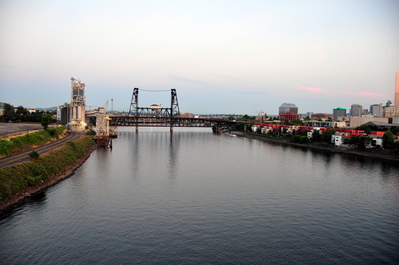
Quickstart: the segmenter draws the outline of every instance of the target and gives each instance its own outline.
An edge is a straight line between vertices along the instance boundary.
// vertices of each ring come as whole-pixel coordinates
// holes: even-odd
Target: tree
[[[371,138],[367,136],[359,136],[358,139],[356,146],[361,149],[365,150],[367,145],[371,142]]]
[[[303,126],[304,125],[302,121],[298,119],[299,120],[295,120],[291,123],[294,125],[299,126]]]
[[[389,130],[387,130],[384,134],[382,138],[383,140],[383,144],[384,148],[388,148],[389,149],[394,147],[394,137],[393,133]]]
[[[47,130],[48,126],[49,125],[53,122],[52,120],[52,116],[49,114],[47,114],[43,116],[41,125],[42,125],[45,130]]]
[[[332,135],[335,134],[335,129],[334,129],[330,127],[329,126],[323,134],[322,133],[321,141],[330,143],[331,141]]]
[[[378,130],[377,126],[369,125],[366,126],[365,124],[362,125],[355,128],[357,130],[364,130],[366,134],[369,134],[371,130],[372,131],[376,131]]]
[[[14,107],[11,105],[7,103],[5,103],[4,106],[3,116],[4,122],[10,122],[15,120],[15,114]]]
[[[317,129],[313,130],[312,137],[312,141],[315,142],[321,142],[322,137],[319,131],[320,130],[315,130]]]
[[[308,115],[304,120],[307,121],[311,120],[310,119]]]
[[[21,122],[25,122],[28,121],[29,113],[29,111],[25,108],[22,106],[18,106],[15,112],[16,120],[17,121]]]
[[[286,120],[282,123],[285,125],[291,125],[290,121],[288,119],[284,119]]]

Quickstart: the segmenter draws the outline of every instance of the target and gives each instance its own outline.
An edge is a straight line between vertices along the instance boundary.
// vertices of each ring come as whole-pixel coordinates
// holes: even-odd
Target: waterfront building
[[[359,104],[353,104],[351,105],[350,116],[355,116],[360,117],[362,113],[363,109],[363,106]]]
[[[291,112],[291,113],[296,114],[298,114],[298,107],[293,103],[283,103],[279,108],[279,115]]]
[[[338,108],[334,108],[333,111],[333,117],[334,119],[338,119],[338,117],[342,117],[346,116],[346,110],[345,108],[337,107]]]

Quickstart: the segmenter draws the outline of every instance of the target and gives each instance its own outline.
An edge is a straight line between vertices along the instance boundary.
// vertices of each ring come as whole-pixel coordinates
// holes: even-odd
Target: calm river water
[[[212,134],[210,128],[176,128],[172,135],[167,128],[139,128],[139,134],[135,133],[134,128],[120,127],[118,137],[113,143],[113,149],[96,149],[72,177],[49,189],[45,193],[0,219],[0,264],[399,264],[399,167],[392,164],[336,154],[329,154],[243,138]]]

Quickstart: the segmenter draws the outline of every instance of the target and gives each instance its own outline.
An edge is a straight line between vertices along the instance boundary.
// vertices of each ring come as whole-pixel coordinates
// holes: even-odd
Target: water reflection
[[[0,254],[5,264],[51,264],[55,261],[67,264],[73,259],[78,264],[124,264],[128,263],[169,264],[336,264],[392,264],[398,260],[399,209],[398,168],[384,163],[305,149],[243,138],[212,134],[210,129],[178,128],[171,134],[168,128],[141,128],[137,134],[133,128],[120,128],[113,149],[97,149],[73,176],[46,192],[45,198],[38,199],[37,208],[29,204],[6,222],[0,222]]]

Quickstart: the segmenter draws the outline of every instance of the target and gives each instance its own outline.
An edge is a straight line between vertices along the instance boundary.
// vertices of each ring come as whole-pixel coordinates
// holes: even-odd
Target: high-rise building
[[[370,111],[374,117],[383,117],[383,108],[382,103],[378,104],[372,104],[370,107]]]
[[[283,103],[279,108],[279,115],[291,112],[291,113],[298,114],[298,107],[293,103]]]
[[[360,117],[362,115],[363,107],[362,105],[358,104],[353,104],[351,105],[350,116],[356,116]]]
[[[399,106],[399,72],[396,72],[396,78],[395,93],[395,105],[398,106]]]
[[[339,117],[343,117],[346,116],[346,110],[347,109],[343,108],[338,107],[338,108],[333,109],[333,118],[336,119]]]

